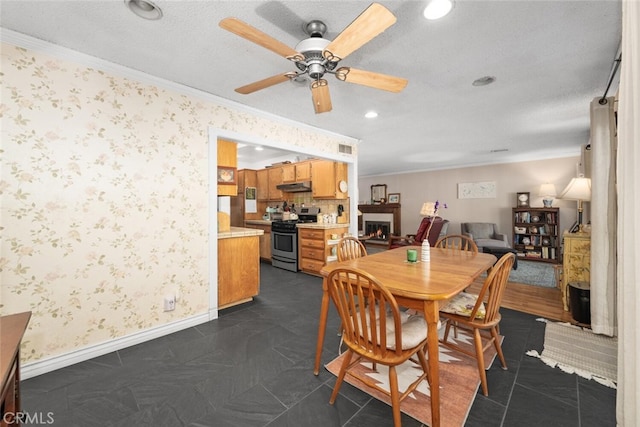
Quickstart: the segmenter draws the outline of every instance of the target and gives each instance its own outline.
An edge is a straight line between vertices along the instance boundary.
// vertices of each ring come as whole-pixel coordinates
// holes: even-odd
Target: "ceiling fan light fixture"
[[[148,0],[124,0],[125,3],[132,12],[138,16],[145,19],[150,20],[158,20],[162,18],[163,14],[161,9],[152,2]]]
[[[453,0],[431,0],[427,5],[424,10],[423,14],[426,19],[431,20],[436,20],[441,18],[449,14],[453,7]]]

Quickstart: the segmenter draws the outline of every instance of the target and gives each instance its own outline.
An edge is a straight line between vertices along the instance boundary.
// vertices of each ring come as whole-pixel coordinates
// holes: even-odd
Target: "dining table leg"
[[[322,284],[323,291],[321,303],[320,316],[318,330],[317,344],[316,351],[314,369],[314,375],[318,376],[319,372],[322,352],[326,330],[326,325],[328,317],[329,305],[329,300],[328,287],[326,282],[327,278],[325,277],[323,280],[323,286]]]
[[[437,301],[429,300],[424,302],[424,309],[425,319],[427,323],[427,347],[428,357],[429,379],[432,419],[431,427],[440,427],[440,400],[439,377],[439,341],[437,324],[439,319],[439,305]]]

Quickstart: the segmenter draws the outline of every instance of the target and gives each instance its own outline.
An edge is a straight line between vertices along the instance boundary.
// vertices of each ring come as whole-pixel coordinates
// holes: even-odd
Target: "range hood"
[[[310,181],[305,181],[303,182],[283,184],[277,185],[276,188],[284,192],[311,192],[312,190]]]

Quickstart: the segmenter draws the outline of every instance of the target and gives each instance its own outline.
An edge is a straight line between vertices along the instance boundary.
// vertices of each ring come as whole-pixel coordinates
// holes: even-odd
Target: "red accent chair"
[[[412,245],[416,246],[420,246],[425,238],[426,233],[431,223],[432,217],[424,217],[421,222],[417,232],[414,234],[408,234],[405,236],[397,236],[391,235],[389,238],[389,242],[388,249],[392,249],[403,246],[408,246]],[[428,239],[430,246],[434,246],[439,238],[446,234],[448,228],[449,222],[448,220],[444,220],[440,217],[436,217],[433,226],[430,231]]]

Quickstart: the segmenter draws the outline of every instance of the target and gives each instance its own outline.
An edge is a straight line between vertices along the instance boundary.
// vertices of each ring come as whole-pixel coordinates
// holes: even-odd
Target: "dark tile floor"
[[[51,415],[55,426],[137,426],[216,426],[296,426],[314,427],[349,426],[391,426],[391,408],[345,383],[334,407],[328,403],[335,378],[323,368],[318,378],[312,374],[322,280],[302,273],[293,273],[262,264],[261,294],[254,302],[226,310],[214,321],[24,381],[22,385],[23,410],[30,414]],[[503,309],[501,331],[505,336],[503,347],[509,368],[504,372],[496,361],[488,373],[490,397],[477,394],[467,420],[466,426],[615,426],[615,390],[544,365],[540,360],[524,355],[530,349],[542,350],[544,323],[535,321],[534,316]],[[322,363],[330,361],[337,353],[339,344],[337,315],[332,308]],[[419,422],[403,414],[403,426],[420,426]]]

